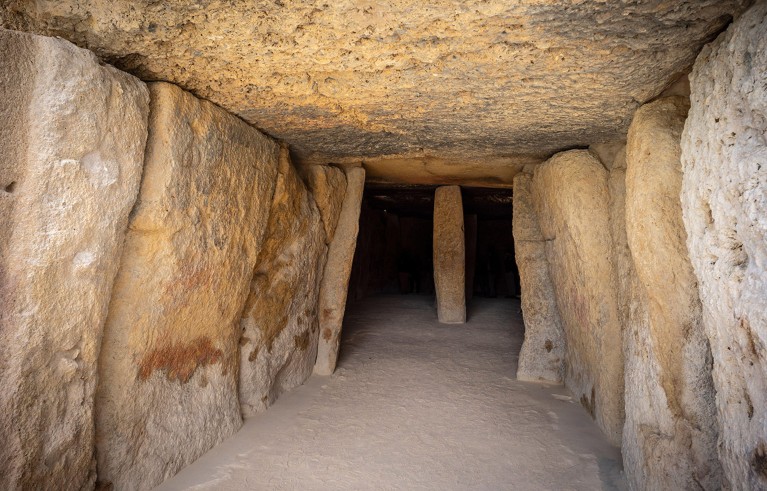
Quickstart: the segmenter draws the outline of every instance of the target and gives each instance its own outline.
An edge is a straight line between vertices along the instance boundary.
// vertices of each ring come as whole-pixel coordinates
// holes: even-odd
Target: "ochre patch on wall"
[[[198,367],[219,363],[223,354],[221,350],[215,347],[209,337],[199,337],[190,343],[182,344],[177,343],[164,346],[153,350],[146,354],[139,365],[138,376],[140,380],[147,380],[155,370],[162,370],[170,381],[188,382]]]

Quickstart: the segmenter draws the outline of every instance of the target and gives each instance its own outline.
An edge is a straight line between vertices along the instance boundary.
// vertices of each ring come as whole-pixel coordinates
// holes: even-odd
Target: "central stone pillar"
[[[464,323],[466,319],[465,292],[465,253],[463,211],[460,186],[444,186],[436,189],[434,203],[433,254],[435,288],[437,301],[438,320],[442,323]]]

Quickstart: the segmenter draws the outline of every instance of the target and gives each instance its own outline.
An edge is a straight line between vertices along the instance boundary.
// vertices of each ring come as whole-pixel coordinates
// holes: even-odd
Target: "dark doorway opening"
[[[434,285],[432,255],[434,195],[435,186],[393,185],[368,184],[365,189],[360,215],[358,240],[349,285],[348,303],[376,294],[434,295]],[[462,188],[466,258],[466,289],[467,309],[471,309],[471,297],[513,297],[519,295],[519,277],[514,257],[514,247],[512,233],[512,190],[505,188]]]

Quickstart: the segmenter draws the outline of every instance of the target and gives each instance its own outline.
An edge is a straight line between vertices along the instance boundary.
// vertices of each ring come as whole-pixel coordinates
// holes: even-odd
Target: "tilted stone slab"
[[[627,236],[637,277],[635,307],[624,335],[626,350],[626,422],[623,441],[623,453],[627,476],[635,489],[722,489],[722,471],[717,456],[717,435],[710,349],[703,328],[697,282],[687,251],[680,196],[682,178],[680,139],[690,102],[684,97],[668,97],[643,106],[636,112],[628,133],[626,188],[626,216]]]
[[[623,363],[621,326],[618,319],[615,267],[612,260],[609,215],[608,173],[595,155],[585,150],[574,150],[557,154],[535,169],[533,180],[533,202],[546,245],[546,250],[558,308],[567,345],[565,383],[589,412],[613,444],[620,445],[623,425]]]
[[[361,166],[346,170],[346,190],[333,240],[330,244],[320,288],[320,333],[317,356],[314,372],[319,375],[331,375],[335,369],[337,359],[349,281],[359,227],[359,218],[365,179],[365,171]]]
[[[93,54],[62,40],[0,30],[0,267],[0,453],[0,489],[76,489],[94,486],[94,402],[98,353],[112,285],[117,271],[129,214],[137,196],[147,135],[148,91],[140,80],[100,63]]]
[[[519,174],[514,178],[513,199],[513,220],[512,231],[514,238],[515,259],[519,270],[521,291],[521,304],[525,328],[525,337],[520,351],[517,373],[518,380],[559,382],[563,381],[565,351],[566,343],[557,307],[553,284],[550,277],[548,260],[546,256],[546,246],[532,201],[532,174]]]
[[[460,186],[443,186],[435,189],[434,204],[433,249],[433,262],[438,321],[442,323],[464,323],[466,319],[465,278],[465,241],[463,221],[464,217]]]
[[[767,489],[767,239],[767,141],[767,3],[758,2],[713,43],[704,48],[698,57],[691,75],[691,107],[682,137],[683,180],[681,198],[690,258],[698,279],[705,329],[711,345],[719,427],[719,456],[731,489]]]
[[[149,489],[170,476],[241,427],[237,389],[240,329],[239,322],[266,227],[276,176],[279,148],[277,144],[234,116],[168,83],[150,84],[151,108],[145,170],[137,204],[132,214],[124,252],[111,303],[100,360],[97,423],[98,479],[119,489]]]
[[[318,314],[318,299],[320,283],[326,258],[325,231],[322,218],[313,198],[291,164],[287,148],[283,148],[280,158],[279,171],[264,241],[250,287],[250,292],[241,323],[239,390],[242,413],[247,416],[266,409],[282,393],[301,384],[311,375],[316,358],[319,327]]]

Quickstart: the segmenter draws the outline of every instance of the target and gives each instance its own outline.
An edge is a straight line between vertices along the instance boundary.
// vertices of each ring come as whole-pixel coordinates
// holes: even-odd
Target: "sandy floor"
[[[475,299],[468,324],[461,326],[438,325],[430,298],[411,296],[386,296],[368,299],[351,307],[345,322],[345,338],[338,370],[332,377],[313,377],[303,386],[282,397],[271,409],[247,421],[242,430],[157,489],[167,490],[196,489],[248,490],[271,489],[333,490],[387,489],[588,490],[625,488],[619,450],[607,443],[588,415],[563,387],[517,382],[514,377],[523,332],[516,299]]]

